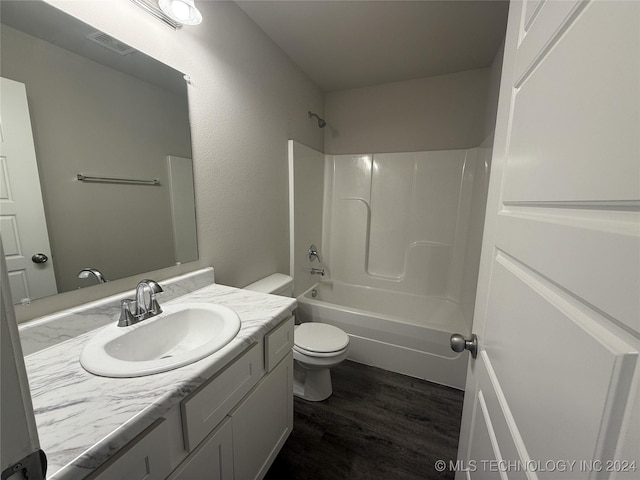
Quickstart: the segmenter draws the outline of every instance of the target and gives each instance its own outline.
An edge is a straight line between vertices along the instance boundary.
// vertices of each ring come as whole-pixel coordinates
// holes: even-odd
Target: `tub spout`
[[[325,275],[325,271],[324,268],[311,268],[310,270],[310,274],[313,275],[319,275],[323,276]]]

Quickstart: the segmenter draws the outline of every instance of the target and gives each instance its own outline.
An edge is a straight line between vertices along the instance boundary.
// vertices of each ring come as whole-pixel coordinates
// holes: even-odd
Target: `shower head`
[[[308,112],[309,118],[317,117],[318,127],[320,128],[324,128],[326,125],[326,121],[317,115],[317,114],[310,111]]]

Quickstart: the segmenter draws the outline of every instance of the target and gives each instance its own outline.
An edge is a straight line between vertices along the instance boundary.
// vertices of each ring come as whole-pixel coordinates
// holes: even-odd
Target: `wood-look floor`
[[[331,480],[444,479],[453,478],[453,472],[437,472],[434,467],[435,460],[455,460],[462,412],[463,392],[451,388],[347,361],[332,370],[333,395],[323,402],[308,402],[295,397],[294,412],[294,429],[266,476],[266,480]]]

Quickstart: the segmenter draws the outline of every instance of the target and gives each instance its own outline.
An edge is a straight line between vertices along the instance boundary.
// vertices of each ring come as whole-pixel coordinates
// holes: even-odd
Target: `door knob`
[[[477,347],[478,349],[477,336],[474,334],[472,334],[470,339],[465,339],[462,335],[458,334],[453,334],[450,338],[450,345],[452,350],[456,352],[461,352],[466,349],[471,353],[472,358],[476,359],[477,355]]]
[[[47,262],[48,260],[48,256],[42,253],[38,253],[34,255],[31,258],[34,263],[38,264],[42,264]]]

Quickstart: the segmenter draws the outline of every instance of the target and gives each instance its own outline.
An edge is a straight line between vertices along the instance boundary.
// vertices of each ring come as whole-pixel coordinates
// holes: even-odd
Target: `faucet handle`
[[[320,259],[317,247],[313,244],[309,247],[308,254],[309,261],[318,260],[320,263]]]
[[[119,320],[117,326],[120,327],[130,326],[136,323],[136,319],[131,310],[131,304],[135,305],[135,300],[131,299],[125,299],[121,301],[121,311]]]
[[[158,302],[156,298],[156,293],[151,293],[150,300],[150,305],[148,311],[153,315],[157,315],[161,313],[163,311]]]

